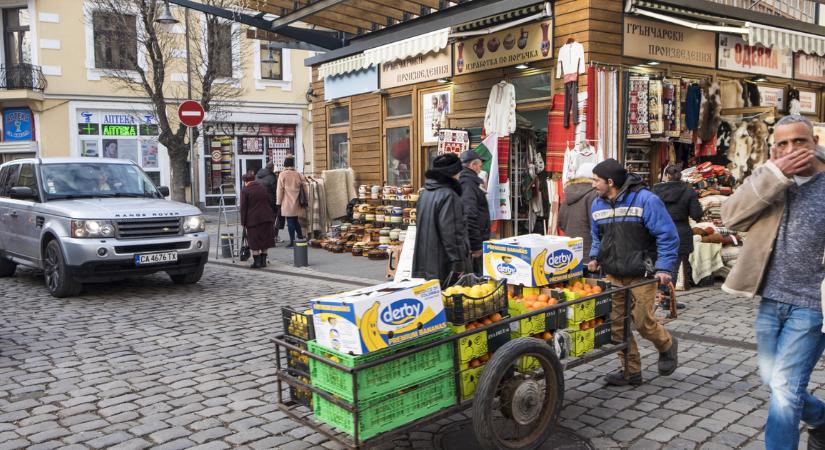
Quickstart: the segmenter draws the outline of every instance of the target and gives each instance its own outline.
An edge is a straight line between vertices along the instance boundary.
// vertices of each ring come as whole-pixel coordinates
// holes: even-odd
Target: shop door
[[[238,186],[242,188],[242,178],[244,174],[249,173],[256,174],[266,164],[265,160],[265,156],[238,156],[240,170],[238,173],[239,178],[238,181]]]

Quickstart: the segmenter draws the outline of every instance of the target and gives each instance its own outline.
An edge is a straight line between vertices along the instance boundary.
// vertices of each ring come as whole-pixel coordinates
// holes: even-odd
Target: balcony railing
[[[29,64],[18,64],[9,66],[8,65],[0,66],[0,89],[12,90],[17,89],[23,89],[43,92],[47,85],[47,81],[43,74],[40,66]]]
[[[783,17],[809,23],[816,23],[816,2],[809,0],[762,0],[758,1],[752,0],[710,0],[712,2],[751,10],[754,11]]]

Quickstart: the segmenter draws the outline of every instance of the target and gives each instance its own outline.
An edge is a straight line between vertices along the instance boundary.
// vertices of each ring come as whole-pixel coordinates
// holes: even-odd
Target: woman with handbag
[[[303,175],[295,170],[295,161],[293,156],[288,156],[284,161],[284,169],[279,176],[276,199],[281,209],[281,214],[286,220],[290,241],[287,247],[293,247],[295,242],[295,237],[297,233],[298,239],[305,239],[299,221],[299,217],[305,213],[305,209],[308,203],[304,185],[305,180]]]
[[[273,230],[274,216],[267,189],[264,185],[256,182],[254,174],[245,174],[242,179],[244,184],[240,197],[240,214],[241,224],[244,228],[247,244],[251,250],[253,261],[251,268],[260,268],[266,266],[266,251],[270,248],[275,246],[275,242]]]

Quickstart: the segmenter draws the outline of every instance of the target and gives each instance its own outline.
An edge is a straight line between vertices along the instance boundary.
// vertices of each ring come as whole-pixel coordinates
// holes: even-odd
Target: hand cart
[[[347,448],[360,449],[388,443],[404,434],[472,407],[472,423],[477,441],[484,450],[505,449],[534,449],[540,446],[553,431],[562,408],[564,396],[564,371],[622,351],[627,357],[631,320],[631,289],[655,283],[655,278],[626,286],[614,287],[606,291],[504,319],[495,323],[433,341],[354,367],[348,367],[310,352],[292,342],[282,333],[275,338],[277,371],[277,406],[292,419],[331,438]],[[553,347],[543,340],[532,337],[521,337],[511,340],[495,351],[482,372],[471,398],[462,398],[458,370],[455,374],[455,397],[447,399],[451,405],[401,426],[365,439],[359,437],[359,421],[363,415],[358,400],[357,373],[450,342],[452,346],[462,338],[479,332],[558,310],[564,314],[567,307],[621,292],[625,293],[622,342],[612,343],[573,359],[561,361]],[[307,378],[294,370],[288,370],[282,366],[282,352],[301,355],[350,374],[352,381],[351,402],[347,402],[306,382]],[[310,392],[347,411],[354,420],[354,433],[347,434],[313,418],[313,410],[303,402],[295,402],[295,388]],[[531,369],[518,368],[527,357],[532,358]],[[459,367],[459,353],[455,351],[455,367]]]

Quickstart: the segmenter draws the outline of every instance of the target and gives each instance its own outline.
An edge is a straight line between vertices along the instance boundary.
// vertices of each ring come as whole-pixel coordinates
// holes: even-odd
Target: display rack
[[[629,141],[626,148],[624,165],[627,170],[637,174],[649,185],[651,181],[651,165],[650,156],[651,146],[647,144],[640,142]]]

